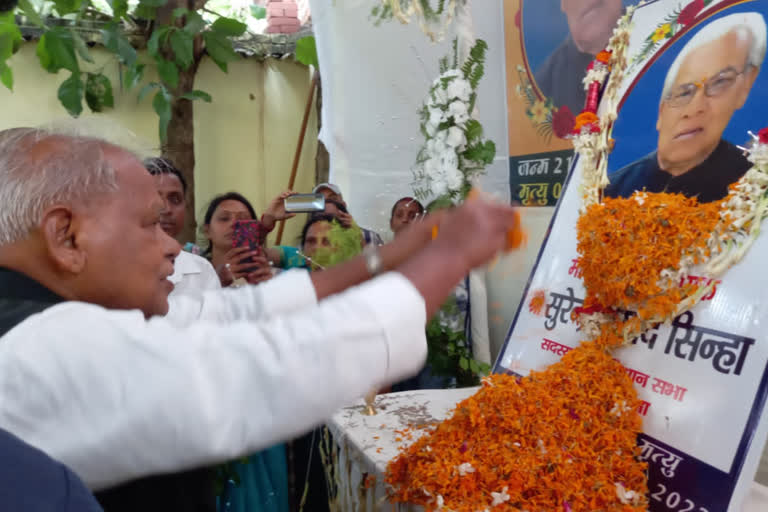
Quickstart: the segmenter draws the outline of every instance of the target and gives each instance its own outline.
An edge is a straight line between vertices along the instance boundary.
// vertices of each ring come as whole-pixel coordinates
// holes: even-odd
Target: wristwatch
[[[377,276],[383,269],[383,261],[380,254],[378,246],[374,244],[367,244],[364,248],[362,253],[365,259],[366,268],[371,277]]]

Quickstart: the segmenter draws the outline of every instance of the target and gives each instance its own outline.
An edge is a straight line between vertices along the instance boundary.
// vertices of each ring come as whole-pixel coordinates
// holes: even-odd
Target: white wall
[[[321,137],[331,152],[331,178],[342,187],[351,212],[361,224],[387,234],[390,209],[397,198],[411,194],[411,169],[423,140],[419,130],[418,111],[432,81],[438,74],[440,57],[450,53],[450,33],[441,44],[432,44],[416,24],[404,25],[394,21],[375,27],[368,17],[375,0],[312,0],[312,12],[323,80],[324,106]],[[497,144],[497,158],[482,181],[482,188],[509,202],[508,145],[506,111],[505,64],[502,1],[476,0],[472,5],[475,35],[489,44],[484,80],[479,87],[478,115],[487,136]],[[527,208],[523,218],[530,236],[527,249],[505,256],[490,268],[488,283],[492,353],[498,351],[505,338],[554,208]]]

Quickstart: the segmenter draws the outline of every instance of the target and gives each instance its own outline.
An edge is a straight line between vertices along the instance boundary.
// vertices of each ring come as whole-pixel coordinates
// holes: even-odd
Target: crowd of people
[[[182,246],[176,239],[183,227],[187,184],[172,162],[160,159],[141,160],[129,151],[103,140],[33,128],[0,130],[0,454],[5,462],[1,476],[18,484],[0,489],[0,502],[10,510],[139,511],[289,510],[289,480],[311,468],[312,457],[287,457],[285,443],[305,437],[334,411],[369,392],[409,379],[422,370],[426,356],[425,323],[472,269],[489,262],[505,245],[507,231],[518,221],[511,206],[475,201],[451,210],[430,213],[411,197],[394,204],[390,225],[396,236],[387,245],[373,232],[357,226],[337,186],[323,183],[316,190],[327,198],[325,210],[309,216],[296,247],[232,247],[234,221],[259,219],[265,231],[293,216],[283,208],[288,191],[274,199],[260,217],[245,196],[232,192],[213,198],[203,217],[204,244]],[[319,256],[344,251],[346,260],[320,266]],[[304,510],[323,510],[320,497]]]

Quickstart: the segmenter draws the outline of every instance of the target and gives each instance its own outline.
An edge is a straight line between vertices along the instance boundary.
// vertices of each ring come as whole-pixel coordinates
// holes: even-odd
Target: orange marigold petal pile
[[[641,419],[636,411],[639,404],[636,392],[623,367],[599,345],[589,342],[570,352],[559,362],[540,372],[534,372],[522,379],[506,375],[492,375],[478,393],[458,404],[452,416],[406,449],[388,465],[386,480],[393,488],[391,500],[423,505],[429,510],[437,510],[439,495],[445,508],[457,512],[535,510],[605,511],[638,512],[646,510],[646,464],[637,460],[636,434],[641,431]],[[632,504],[622,503],[617,494],[617,483],[641,496]],[[504,500],[494,506],[494,498]]]
[[[678,269],[684,253],[706,248],[708,239],[719,221],[720,202],[699,204],[696,198],[688,198],[680,194],[654,193],[636,193],[630,198],[605,198],[601,204],[591,205],[577,222],[579,262],[587,295],[585,307],[596,306],[635,310],[641,318],[663,318],[672,313],[683,298],[696,289],[678,289],[664,290],[658,285],[664,269]]]

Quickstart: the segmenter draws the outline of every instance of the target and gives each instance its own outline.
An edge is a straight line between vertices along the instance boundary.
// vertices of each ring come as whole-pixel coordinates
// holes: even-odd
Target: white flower
[[[636,491],[628,490],[620,483],[616,481],[615,485],[616,489],[616,493],[619,499],[622,504],[633,504],[641,497]]]
[[[444,501],[443,497],[439,494],[438,493],[436,503],[438,508],[442,508],[444,505]]]
[[[467,106],[464,102],[458,101],[454,101],[449,105],[448,114],[449,117],[453,117],[456,124],[462,124],[466,122],[469,118]]]
[[[439,86],[434,91],[433,96],[433,100],[434,104],[441,105],[447,104],[450,98],[446,90]]]
[[[458,172],[458,163],[459,165],[458,157],[455,151],[451,148],[440,154],[440,163],[442,171],[447,174]]]
[[[425,174],[429,177],[434,178],[441,174],[441,165],[439,159],[434,157],[424,162],[424,170]]]
[[[454,78],[459,77],[461,76],[461,72],[459,70],[455,69],[450,69],[443,73],[440,77],[441,78]]]
[[[445,180],[447,185],[450,190],[457,191],[462,187],[464,181],[462,173],[457,169],[455,169],[449,172],[446,172],[446,178]]]
[[[475,468],[473,468],[471,464],[467,462],[461,464],[457,467],[459,474],[459,476],[464,476],[475,472]]]
[[[463,102],[468,102],[472,91],[469,82],[463,79],[456,79],[450,83],[446,89],[446,93],[449,99],[458,99]]]
[[[441,196],[447,194],[449,190],[446,182],[442,179],[435,179],[432,181],[431,188],[432,192],[437,196]]]
[[[445,130],[441,130],[434,136],[435,140],[439,141],[444,147],[448,136],[448,132]]]
[[[463,130],[455,126],[451,126],[447,131],[446,144],[452,148],[463,147],[466,143],[466,138]]]
[[[445,112],[438,108],[434,108],[429,110],[428,124],[432,124],[436,127],[440,124],[446,120]]]
[[[491,492],[491,496],[493,500],[491,506],[494,507],[510,500],[510,496],[511,495],[507,494],[508,487],[505,486],[501,492]]]

